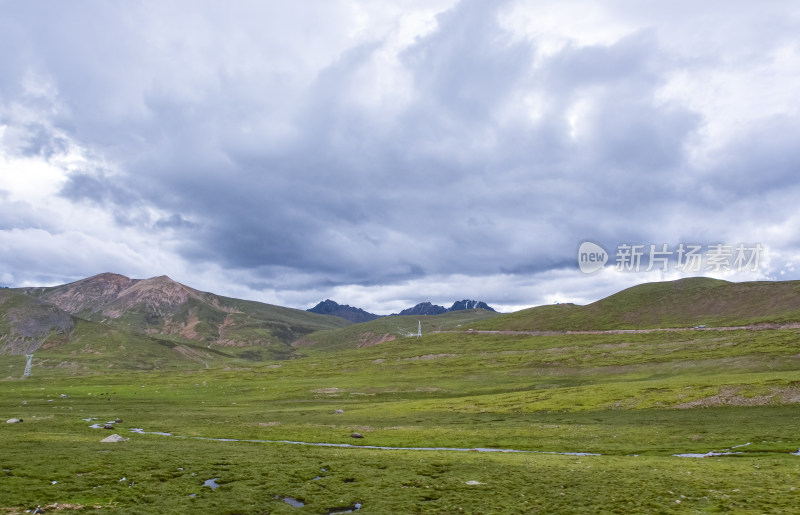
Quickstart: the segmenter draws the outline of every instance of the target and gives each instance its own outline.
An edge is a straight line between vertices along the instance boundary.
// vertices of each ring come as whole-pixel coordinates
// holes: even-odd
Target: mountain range
[[[449,309],[424,302],[393,316],[378,317],[363,310],[327,300],[308,311],[225,297],[187,287],[165,276],[135,280],[118,274],[104,273],[61,286],[0,289],[0,355],[36,354],[37,364],[67,370],[98,370],[116,367],[133,368],[165,368],[295,358],[313,350],[322,352],[382,344],[400,338],[415,337],[421,324],[423,335],[439,331],[594,331],[777,324],[792,327],[800,326],[800,281],[732,283],[708,278],[693,278],[635,286],[585,306],[566,304],[540,306],[501,315],[479,301],[458,301]]]
[[[425,316],[438,315],[453,311],[458,311],[474,309],[481,309],[493,312],[496,310],[482,301],[469,300],[461,300],[454,303],[449,309],[439,305],[435,305],[429,302],[423,302],[394,314],[388,316]],[[354,307],[347,305],[341,305],[334,301],[328,299],[307,310],[314,313],[335,316],[345,319],[354,323],[361,323],[370,321],[381,317],[382,316],[367,312],[360,308]]]

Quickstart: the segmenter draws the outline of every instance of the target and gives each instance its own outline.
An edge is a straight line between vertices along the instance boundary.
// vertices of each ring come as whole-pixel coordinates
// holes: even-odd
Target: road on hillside
[[[723,331],[746,330],[800,329],[800,323],[796,323],[775,324],[771,323],[767,324],[755,324],[738,326],[700,327],[702,326],[690,327],[662,328],[636,329],[598,330],[568,331],[522,331],[500,330],[475,330],[471,329],[458,331],[432,331],[432,333],[452,333],[487,334],[525,335],[538,336],[569,335],[625,334],[649,333],[658,332],[703,331]]]

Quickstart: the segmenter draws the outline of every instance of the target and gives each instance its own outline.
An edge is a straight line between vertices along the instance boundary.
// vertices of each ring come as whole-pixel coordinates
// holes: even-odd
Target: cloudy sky
[[[306,309],[326,297],[385,315],[425,300],[446,305],[463,298],[481,299],[504,311],[555,302],[587,303],[637,283],[704,274],[736,281],[800,279],[800,90],[800,5],[795,1],[586,1],[390,0],[244,1],[0,1],[0,286],[57,285],[107,271],[141,279],[164,274],[200,290]],[[606,253],[607,266],[588,275],[579,269],[579,247],[588,240]],[[687,268],[683,251],[692,247],[703,262]]]

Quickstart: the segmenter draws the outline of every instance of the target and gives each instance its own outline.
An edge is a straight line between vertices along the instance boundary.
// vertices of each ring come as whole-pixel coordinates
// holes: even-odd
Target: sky
[[[304,309],[328,298],[384,315],[427,301],[447,306],[460,299],[479,299],[504,312],[558,302],[588,303],[639,283],[702,275],[733,281],[800,279],[800,31],[800,5],[796,1],[482,0],[114,1],[0,0],[0,269],[0,286],[58,285],[108,271],[139,279],[162,275],[203,291]]]

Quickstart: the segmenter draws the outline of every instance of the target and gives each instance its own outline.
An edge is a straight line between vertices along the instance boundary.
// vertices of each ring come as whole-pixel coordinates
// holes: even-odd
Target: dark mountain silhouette
[[[406,316],[409,315],[419,316],[436,315],[448,312],[447,308],[439,305],[435,305],[429,302],[424,302],[418,304],[411,308],[404,309],[399,313],[394,315]]]
[[[447,311],[456,311],[474,309],[482,309],[495,312],[495,310],[484,302],[483,301],[469,300],[462,300],[454,303]]]
[[[309,312],[338,317],[356,323],[367,322],[381,317],[365,311],[365,310],[347,305],[341,305],[334,301],[327,299],[319,303],[314,307],[307,310]]]

